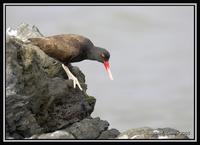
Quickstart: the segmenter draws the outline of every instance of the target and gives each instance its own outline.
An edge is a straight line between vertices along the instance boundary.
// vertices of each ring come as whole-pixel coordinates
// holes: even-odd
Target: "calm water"
[[[112,127],[116,128],[122,131],[132,128],[147,126],[152,127],[172,127],[184,132],[190,132],[190,137],[193,137],[193,97],[193,56],[194,52],[193,43],[193,7],[179,6],[181,7],[169,6],[129,6],[101,7],[97,6],[93,7],[68,6],[64,7],[22,7],[19,6],[15,7],[6,7],[6,22],[7,26],[15,27],[22,22],[36,25],[44,35],[50,35],[66,33],[72,33],[84,35],[91,39],[95,45],[103,47],[109,50],[111,54],[110,60],[114,81],[110,81],[107,75],[103,65],[97,62],[85,61],[73,64],[80,67],[86,76],[86,82],[88,85],[88,93],[98,99],[92,117],[100,116],[104,120],[108,120]]]

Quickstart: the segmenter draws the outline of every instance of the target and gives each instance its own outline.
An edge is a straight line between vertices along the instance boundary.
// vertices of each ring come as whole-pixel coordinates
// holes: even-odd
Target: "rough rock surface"
[[[75,139],[73,135],[68,132],[64,130],[58,130],[58,131],[47,133],[35,135],[34,135],[30,137],[25,139]]]
[[[86,91],[87,87],[84,74],[76,67],[70,68],[72,72],[78,79],[84,91],[80,91],[77,86],[75,90],[72,86],[72,81],[67,79],[67,75],[62,68],[60,63],[52,58],[49,57],[37,47],[30,44],[25,43],[19,39],[11,36],[6,43],[6,136],[10,136],[18,139],[31,136],[35,134],[47,132],[52,132],[68,126],[89,116],[92,112],[96,101],[94,97],[87,95]],[[35,31],[27,25],[23,24],[16,30],[25,38],[26,33],[29,37],[30,32]]]
[[[34,135],[26,139],[113,139],[117,137],[120,133],[118,130],[114,129],[107,130],[109,125],[110,124],[106,121],[100,120],[100,118],[98,117],[94,118],[88,117],[78,122],[77,122],[66,128],[62,130],[60,130],[53,132],[44,134],[40,134]]]
[[[92,119],[86,118],[79,122],[75,123],[68,128],[65,129],[72,134],[78,139],[92,139],[90,138],[94,139],[98,138],[100,134],[108,128],[109,124],[107,121],[100,120],[100,118],[96,118]]]
[[[143,127],[141,128],[137,128],[128,130],[120,134],[117,138],[118,139],[189,139],[186,134],[182,133],[175,129],[171,128],[160,128],[154,129],[147,127]]]
[[[98,139],[112,139],[117,137],[115,136],[117,136],[121,133],[116,129],[112,129],[114,128],[107,130],[102,132],[100,136],[99,135]]]

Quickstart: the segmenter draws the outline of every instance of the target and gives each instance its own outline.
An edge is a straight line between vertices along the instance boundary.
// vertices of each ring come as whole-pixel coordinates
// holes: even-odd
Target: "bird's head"
[[[97,59],[96,60],[104,64],[106,70],[108,74],[110,79],[113,80],[113,78],[110,68],[109,60],[110,56],[110,54],[106,49],[99,47],[95,47],[98,49],[97,52],[97,58],[96,56]]]

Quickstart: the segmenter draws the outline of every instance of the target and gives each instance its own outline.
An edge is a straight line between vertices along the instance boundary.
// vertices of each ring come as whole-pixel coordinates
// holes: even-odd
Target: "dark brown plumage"
[[[93,44],[89,39],[79,35],[71,34],[65,34],[61,35],[57,35],[48,37],[35,38],[31,38],[29,39],[33,44],[37,46],[42,50],[48,55],[53,58],[56,59],[65,64],[67,64],[71,62],[76,62],[81,61],[87,59],[96,60],[102,62],[107,59],[108,61],[110,56],[110,55],[108,51],[102,48],[97,47],[93,45]],[[105,58],[102,56],[103,54],[105,57]]]

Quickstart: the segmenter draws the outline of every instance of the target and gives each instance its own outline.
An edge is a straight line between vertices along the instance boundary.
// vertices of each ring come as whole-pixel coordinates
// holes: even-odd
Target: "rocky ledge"
[[[142,128],[137,128],[128,130],[120,134],[117,138],[120,139],[190,139],[187,137],[187,133],[181,132],[178,131],[178,130],[171,128],[160,128],[154,129],[147,127],[140,127]]]
[[[8,29],[8,34],[12,35],[14,36],[8,36],[6,40],[6,85],[5,108],[6,115],[5,120],[5,125],[6,139],[138,139],[153,138],[162,139],[163,136],[172,135],[169,137],[174,138],[184,139],[188,137],[176,131],[171,134],[166,134],[166,131],[157,129],[157,131],[149,128],[133,129],[120,134],[120,132],[116,129],[109,129],[109,122],[102,120],[98,117],[94,118],[90,116],[94,109],[96,99],[86,93],[87,87],[84,74],[80,71],[78,67],[72,66],[70,70],[78,79],[84,91],[80,91],[78,87],[74,90],[72,81],[68,80],[67,76],[60,63],[52,58],[47,56],[44,52],[37,47],[25,42],[27,39],[33,37],[44,37],[35,26],[31,27],[27,24],[23,24],[19,25],[16,30]]]

